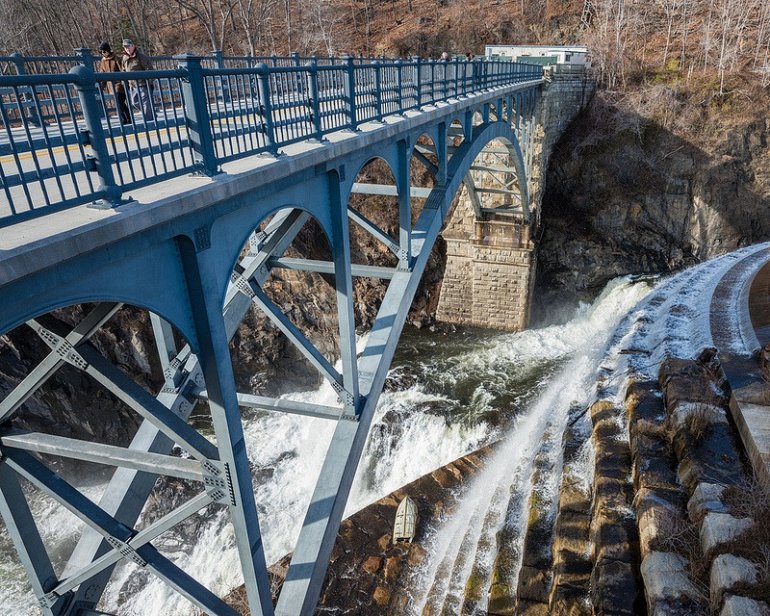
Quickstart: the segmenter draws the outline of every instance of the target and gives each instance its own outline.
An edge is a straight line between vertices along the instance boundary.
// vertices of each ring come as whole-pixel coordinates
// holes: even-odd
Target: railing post
[[[217,175],[219,171],[214,145],[205,86],[200,57],[187,54],[173,56],[178,62],[180,68],[185,70],[187,74],[182,80],[181,92],[184,103],[185,119],[190,143],[193,150],[193,155],[199,174],[209,176]]]
[[[227,78],[219,75],[216,79],[218,94],[224,104],[230,102],[229,91],[229,82]],[[224,51],[216,49],[212,51],[212,53],[217,68],[221,70],[225,68],[224,57]]]
[[[447,76],[449,65],[449,60],[440,60],[436,62],[436,66],[441,67],[441,79],[439,85],[439,100],[445,101],[447,98],[447,94],[449,91],[449,79],[448,81]]]
[[[430,68],[430,104],[434,106],[436,101],[435,96],[435,68],[436,62],[431,57],[428,61]]]
[[[266,138],[268,148],[273,154],[277,154],[278,149],[275,136],[275,129],[273,121],[269,79],[270,69],[266,64],[260,63],[255,67],[257,72],[261,114],[262,115],[264,131]]]
[[[311,117],[316,135],[316,137],[319,141],[323,140],[318,83],[318,75],[317,60],[314,56],[306,65],[308,71],[307,76],[307,86],[310,100],[311,112]]]
[[[438,64],[441,68],[441,79],[440,88],[441,96],[440,100],[446,101],[448,97],[448,78],[447,76],[449,64],[449,59],[445,60],[440,60]]]
[[[298,52],[293,52],[292,51],[291,56],[293,60],[293,64],[298,67],[301,66],[301,60]]]
[[[80,63],[88,68],[93,71],[94,69],[94,59],[90,48],[83,47],[74,49],[75,54],[79,57]]]
[[[357,118],[357,112],[355,96],[356,96],[355,87],[355,73],[354,58],[346,55],[343,59],[346,65],[346,77],[344,89],[344,95],[348,105],[348,115],[350,119],[350,128],[355,131],[358,125]]]
[[[102,199],[93,202],[90,206],[97,209],[109,209],[126,202],[121,199],[122,190],[116,183],[108,150],[104,131],[102,127],[100,110],[96,97],[96,83],[94,71],[83,65],[77,65],[68,72],[77,79],[76,86],[87,133],[87,141],[93,152],[93,162],[100,181],[99,192],[103,195]]]
[[[382,78],[381,74],[382,68],[381,60],[374,60],[372,63],[374,70],[374,77],[375,95],[377,115],[376,117],[378,121],[382,121],[383,114],[382,103]]]
[[[456,57],[454,62],[455,78],[455,89],[452,95],[457,99],[460,95],[458,81],[460,74],[460,60]]]
[[[416,108],[419,110],[421,107],[422,100],[421,83],[421,60],[420,56],[414,56],[412,60],[415,67],[415,77],[416,99]]]
[[[93,56],[90,48],[83,47],[74,49],[75,54],[79,57],[80,64],[94,71],[96,70]],[[95,96],[99,102],[100,118],[108,118],[107,103],[106,97],[110,94],[105,95],[104,90],[97,88]],[[117,112],[117,99],[115,99],[114,103]]]
[[[26,74],[25,63],[23,55],[17,52],[10,54],[10,56],[15,66],[17,76]]]
[[[402,72],[402,61],[399,59],[395,61],[396,77],[396,85],[398,96],[398,109],[400,114],[404,113],[403,99]]]

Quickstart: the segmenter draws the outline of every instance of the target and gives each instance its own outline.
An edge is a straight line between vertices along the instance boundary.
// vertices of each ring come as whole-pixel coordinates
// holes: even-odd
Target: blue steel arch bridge
[[[158,536],[214,502],[229,512],[252,614],[294,616],[313,613],[341,518],[391,359],[426,263],[459,190],[464,185],[476,217],[506,215],[525,225],[537,224],[528,192],[534,114],[543,77],[541,67],[486,61],[290,60],[178,57],[131,84],[125,74],[94,73],[89,54],[80,52],[71,71],[28,70],[53,59],[0,58],[0,94],[0,333],[27,326],[46,344],[49,353],[0,399],[0,511],[43,614],[53,616],[99,614],[99,602],[116,564],[125,560],[145,568],[210,615],[233,615],[234,609],[152,545]],[[325,418],[336,425],[277,604],[273,605],[241,421],[242,407]],[[85,373],[142,418],[132,442],[117,445],[13,428],[12,418],[63,365]],[[237,391],[228,345],[248,311],[255,305],[338,392],[337,406],[294,402]],[[336,293],[340,369],[314,345],[263,288],[273,272],[284,268],[328,274]],[[150,392],[98,349],[92,338],[125,304],[149,311],[156,349],[166,382],[159,392]],[[27,501],[21,478],[74,514],[85,528],[62,573],[55,570]],[[137,522],[158,475],[187,479],[199,487],[197,495],[148,525]],[[57,456],[115,467],[110,483],[98,501],[89,500],[48,463]],[[357,352],[352,279],[359,276],[384,279],[388,286],[362,351]],[[117,85],[149,87],[155,102],[152,117],[132,108],[132,122],[122,125],[116,117],[113,93]],[[351,261],[350,224],[373,236],[393,253],[391,268]],[[330,260],[286,258],[287,248],[312,219],[328,240]],[[395,231],[384,230],[350,204],[354,194],[390,196],[397,211]],[[55,331],[43,317],[52,311],[77,304],[90,310],[70,331]],[[368,181],[358,173],[373,159],[382,159],[390,170],[391,184]],[[202,434],[188,419],[199,401],[209,408],[215,438]],[[411,167],[421,164],[431,178],[424,186],[414,185]],[[175,444],[187,454],[172,456]]]

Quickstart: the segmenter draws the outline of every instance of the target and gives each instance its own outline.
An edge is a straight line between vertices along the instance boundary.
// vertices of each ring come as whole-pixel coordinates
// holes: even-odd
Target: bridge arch
[[[197,349],[197,338],[186,298],[184,274],[179,266],[178,248],[174,242],[157,243],[150,237],[142,241],[129,241],[120,257],[124,275],[116,276],[112,273],[108,259],[91,263],[86,271],[71,269],[69,262],[62,263],[59,269],[60,284],[56,287],[40,284],[33,280],[26,282],[20,289],[6,297],[0,306],[0,332],[10,331],[30,319],[63,307],[96,302],[118,302],[141,307],[163,318],[174,325],[193,347]]]

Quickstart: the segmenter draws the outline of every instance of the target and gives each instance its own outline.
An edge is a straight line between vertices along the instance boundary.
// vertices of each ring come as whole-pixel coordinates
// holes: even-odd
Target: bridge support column
[[[437,314],[438,320],[450,323],[512,331],[521,330],[528,325],[531,293],[536,265],[536,255],[535,248],[529,237],[529,226],[517,220],[475,220],[473,224],[473,236],[468,237],[460,233],[444,232],[447,245],[447,262]]]

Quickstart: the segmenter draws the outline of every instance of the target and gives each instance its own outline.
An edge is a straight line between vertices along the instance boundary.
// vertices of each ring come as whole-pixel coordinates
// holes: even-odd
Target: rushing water
[[[431,601],[442,604],[454,602],[472,567],[488,568],[490,555],[478,547],[478,554],[457,564],[462,545],[486,546],[483,535],[496,532],[503,523],[522,525],[521,504],[530,495],[533,459],[539,454],[546,458],[546,467],[558,467],[560,435],[572,407],[588,402],[600,356],[617,322],[650,290],[648,283],[619,279],[611,283],[592,305],[581,305],[567,323],[508,335],[479,330],[445,334],[406,330],[379,406],[347,510],[349,514],[424,474],[486,444],[503,439],[483,479],[463,500],[461,513],[448,521],[449,531],[437,534],[424,568],[415,579],[412,604],[417,614]],[[243,418],[248,450],[255,474],[255,492],[268,562],[273,562],[292,549],[334,427],[331,421],[277,414],[251,413]],[[241,583],[237,554],[226,512],[212,506],[205,511],[192,539],[170,531],[157,543],[159,548],[185,570],[206,583],[217,594]],[[105,597],[105,607],[127,616],[154,613],[172,616],[196,614],[197,609],[150,575],[132,566],[119,567]],[[35,602],[14,559],[0,559],[0,614],[33,614]],[[63,514],[45,500],[33,498],[32,506],[41,521],[45,540],[56,546],[60,561],[73,544],[69,514]],[[326,384],[317,391],[295,393],[292,398],[333,405],[337,396]],[[546,495],[556,493],[555,480],[546,473],[536,488]],[[2,533],[0,549],[6,555],[12,549]],[[481,519],[472,532],[462,520]],[[87,488],[96,496],[100,487]]]

